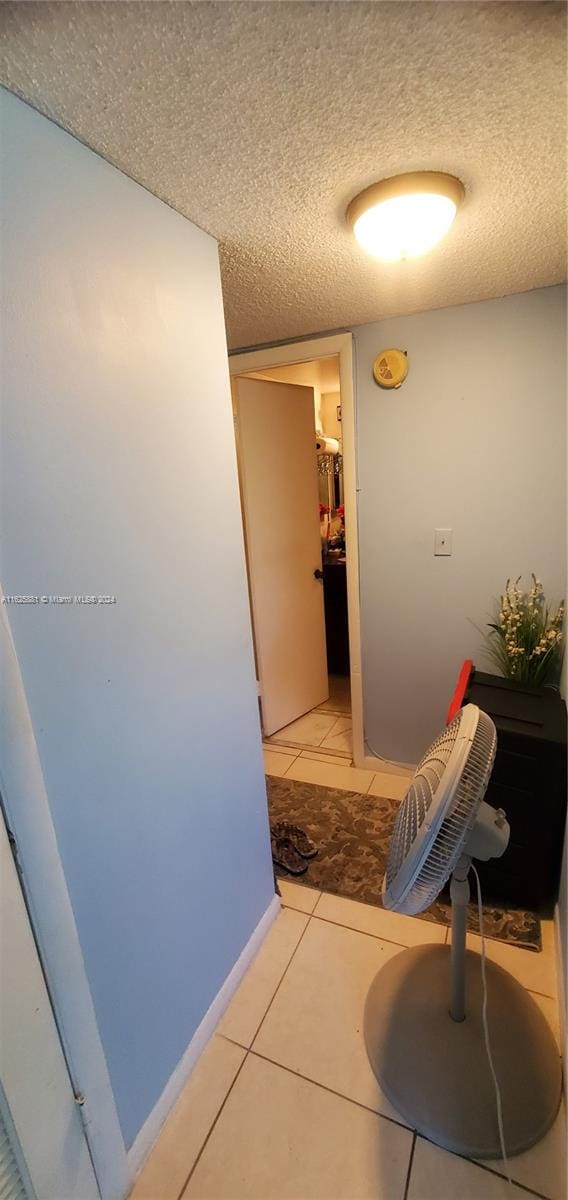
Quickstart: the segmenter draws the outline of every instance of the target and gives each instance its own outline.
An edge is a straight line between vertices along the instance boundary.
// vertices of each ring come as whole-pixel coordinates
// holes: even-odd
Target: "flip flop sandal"
[[[271,837],[272,855],[274,863],[284,869],[290,874],[295,876],[303,874],[307,871],[307,863],[298,853],[289,838],[281,837],[279,838]]]
[[[305,859],[310,859],[314,857],[318,854],[318,849],[314,842],[309,837],[302,828],[296,826],[288,822],[283,821],[271,826],[271,833],[277,838],[288,838],[300,856]]]

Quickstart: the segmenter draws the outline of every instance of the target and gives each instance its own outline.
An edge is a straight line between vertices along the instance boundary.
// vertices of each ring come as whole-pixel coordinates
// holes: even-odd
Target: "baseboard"
[[[132,1182],[142,1166],[170,1112],[238,987],[246,971],[258,952],[273,922],[278,915],[281,906],[279,897],[275,894],[191,1039],[181,1059],[175,1068],[160,1097],[139,1132],[127,1155],[129,1171]]]
[[[397,775],[398,776],[407,776],[414,773],[416,769],[416,764],[406,764],[393,762],[374,756],[366,755],[361,761],[354,764],[366,770],[373,770],[380,773]]]
[[[567,1008],[568,996],[566,995],[565,962],[564,955],[568,952],[562,943],[562,931],[559,906],[557,902],[554,911],[555,949],[556,957],[556,971],[558,987],[558,1006],[561,1050],[564,1066],[563,1078],[565,1098],[568,1103],[568,1049]]]

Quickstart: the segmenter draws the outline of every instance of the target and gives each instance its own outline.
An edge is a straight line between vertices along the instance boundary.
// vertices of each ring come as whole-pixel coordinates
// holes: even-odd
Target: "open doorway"
[[[343,761],[361,761],[363,750],[360,689],[358,588],[351,363],[351,335],[338,336],[231,357],[230,365],[261,719],[265,742],[338,757]]]

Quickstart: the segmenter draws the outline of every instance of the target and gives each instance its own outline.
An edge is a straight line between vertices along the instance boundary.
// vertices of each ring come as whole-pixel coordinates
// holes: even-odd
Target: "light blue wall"
[[[6,595],[116,594],[116,606],[52,605],[10,607],[9,614],[61,853],[125,1140],[130,1145],[183,1053],[194,1031],[272,898],[273,887],[217,251],[213,240],[16,98],[2,94],[4,322],[3,326],[2,583]]]
[[[508,297],[369,324],[355,330],[359,492],[361,616],[365,735],[370,746],[382,757],[416,763],[444,723],[447,706],[463,659],[470,656],[481,667],[483,639],[476,626],[484,627],[507,578],[536,571],[552,600],[564,596],[566,553],[565,434],[566,363],[566,294],[560,286]],[[395,346],[408,352],[409,372],[400,390],[384,391],[373,382],[372,365],[379,350]],[[434,529],[453,528],[453,556],[434,557]]]

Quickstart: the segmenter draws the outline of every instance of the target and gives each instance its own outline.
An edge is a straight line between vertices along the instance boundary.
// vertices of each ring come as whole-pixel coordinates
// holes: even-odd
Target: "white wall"
[[[9,616],[54,823],[125,1141],[131,1145],[207,1009],[271,900],[273,887],[217,251],[213,240],[13,96],[2,93],[3,229],[2,585],[7,595],[115,594],[116,605],[12,605]]]
[[[551,599],[560,599],[565,589],[566,533],[565,469],[566,339],[566,301],[564,288],[556,287],[486,302],[439,310],[364,326],[355,330],[359,489],[361,618],[365,735],[370,746],[383,757],[415,763],[441,727],[461,662],[469,656],[481,667],[483,638],[474,626],[484,627],[507,577],[537,572]],[[379,350],[393,346],[408,351],[409,375],[399,391],[383,391],[373,382],[372,363]],[[453,556],[434,558],[434,528],[453,528]]]
[[[338,419],[337,410],[341,403],[339,391],[330,393],[322,393],[320,402],[321,420],[321,425],[322,431],[325,436],[341,440],[342,436],[342,427],[341,423]]]

